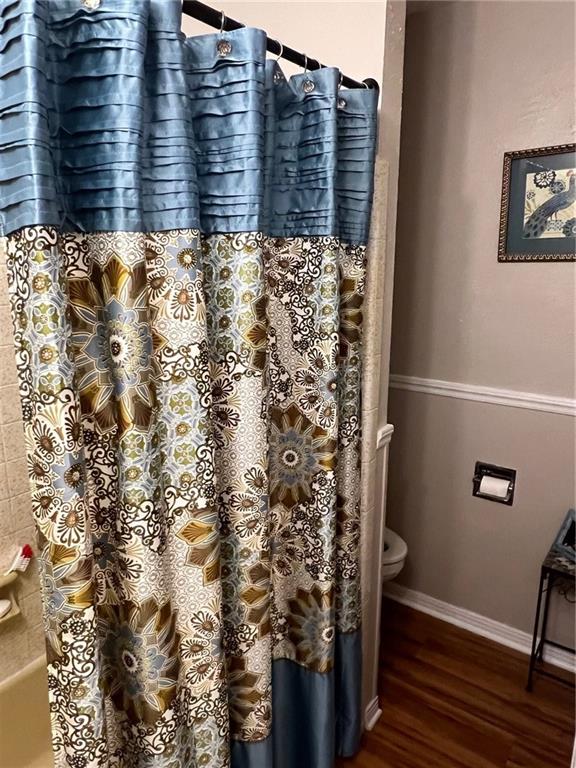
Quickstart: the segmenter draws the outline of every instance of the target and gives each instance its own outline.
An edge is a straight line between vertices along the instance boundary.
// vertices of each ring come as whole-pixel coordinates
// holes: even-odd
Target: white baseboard
[[[383,585],[383,595],[393,600],[457,626],[505,646],[529,655],[531,650],[532,636],[527,633],[457,606],[452,605],[420,592],[419,592],[391,582]],[[557,667],[573,672],[575,671],[575,659],[574,655],[556,648],[550,647],[545,649],[544,657],[545,661]]]
[[[563,415],[576,416],[576,399],[544,395],[536,393],[525,392],[458,382],[392,374],[389,383],[390,388],[445,397],[516,408],[520,408]]]
[[[382,714],[382,711],[379,705],[379,700],[376,696],[367,706],[365,712],[365,730],[370,731],[373,729]]]

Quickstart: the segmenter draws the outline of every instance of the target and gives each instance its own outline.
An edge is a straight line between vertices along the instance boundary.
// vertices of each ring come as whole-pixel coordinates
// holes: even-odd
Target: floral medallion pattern
[[[8,270],[32,502],[39,544],[56,768],[230,768],[230,739],[254,742],[268,738],[273,718],[271,661],[285,658],[320,675],[333,669],[336,635],[359,629],[360,411],[361,341],[366,248],[346,245],[331,237],[271,238],[258,233],[204,236],[195,230],[131,233],[62,234],[51,228],[30,227],[8,236]]]

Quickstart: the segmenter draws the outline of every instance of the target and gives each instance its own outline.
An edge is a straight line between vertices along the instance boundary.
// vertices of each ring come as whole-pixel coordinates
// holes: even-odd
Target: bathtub
[[[0,684],[0,768],[53,768],[49,716],[46,670],[46,659],[42,656]]]

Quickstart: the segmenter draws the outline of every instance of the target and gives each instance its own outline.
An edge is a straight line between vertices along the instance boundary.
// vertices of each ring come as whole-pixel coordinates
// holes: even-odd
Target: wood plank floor
[[[385,601],[383,609],[383,634],[380,674],[381,705],[384,713],[373,731],[365,736],[361,753],[354,759],[339,761],[338,768],[570,768],[574,732],[574,691],[544,677],[537,677],[533,693],[525,692],[528,657],[456,627],[390,601]]]

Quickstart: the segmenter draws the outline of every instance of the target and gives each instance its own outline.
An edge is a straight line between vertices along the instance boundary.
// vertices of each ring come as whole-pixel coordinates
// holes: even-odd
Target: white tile
[[[21,408],[19,387],[15,384],[10,384],[12,385],[0,387],[0,424],[8,424],[22,421],[22,412]]]
[[[2,460],[0,463],[0,500],[6,499],[10,496],[9,491],[8,481],[5,462]],[[1,451],[3,454],[3,447],[0,440],[0,445]]]
[[[0,548],[0,573],[6,572],[10,566],[16,554],[17,554],[20,543],[17,532],[11,531],[3,535],[2,544]]]
[[[13,523],[11,511],[10,502],[7,498],[3,500],[0,500],[0,542],[4,543],[8,536],[12,533],[13,527]]]
[[[6,305],[2,305],[0,308],[0,329],[2,333],[0,340],[1,345],[7,344],[10,342],[10,338],[13,326],[12,325],[11,312],[10,307]],[[1,291],[5,294],[5,290]]]
[[[18,458],[25,464],[25,446],[23,428],[21,421],[2,425],[1,428],[5,456],[7,463]]]
[[[0,387],[8,385],[18,384],[18,378],[14,346],[11,342],[0,346]],[[5,329],[0,325],[0,333],[5,333]]]
[[[20,458],[15,460],[7,461],[5,465],[6,469],[9,491],[10,495],[18,495],[26,492],[30,490],[26,459]]]
[[[7,272],[5,263],[0,259],[0,306],[5,306],[9,304],[9,296],[7,288]]]
[[[10,502],[12,518],[13,531],[19,531],[25,529],[29,529],[33,522],[32,514],[31,499],[30,494],[28,492],[11,497]]]

